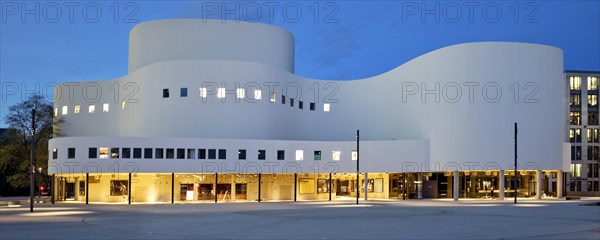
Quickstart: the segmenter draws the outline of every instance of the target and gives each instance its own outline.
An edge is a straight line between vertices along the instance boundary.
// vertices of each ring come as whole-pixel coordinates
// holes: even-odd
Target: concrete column
[[[563,173],[562,171],[558,171],[557,174],[557,187],[556,191],[557,193],[557,197],[559,198],[563,197]]]
[[[504,200],[505,196],[505,181],[504,170],[500,170],[499,173],[499,200]]]
[[[364,181],[363,179],[364,185],[363,183],[364,187],[363,185],[364,191],[364,200],[368,200],[368,173],[365,172]]]
[[[458,171],[454,171],[453,176],[453,197],[454,201],[458,201],[459,197],[459,173]]]
[[[537,181],[536,192],[536,196],[538,200],[541,200],[542,198],[542,188],[543,174],[541,170],[537,170],[536,173]]]

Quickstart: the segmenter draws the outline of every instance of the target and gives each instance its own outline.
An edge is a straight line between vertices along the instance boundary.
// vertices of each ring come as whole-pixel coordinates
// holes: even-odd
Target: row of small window
[[[587,191],[599,191],[599,181],[587,181]],[[582,191],[581,181],[577,180],[578,181],[573,181],[568,185],[570,185],[569,190],[572,191]]]
[[[599,143],[600,141],[600,132],[598,128],[588,128],[587,131],[587,142],[590,143]],[[581,129],[579,128],[572,128],[570,129],[569,130],[569,134],[570,142],[573,143],[580,143],[581,141]]]
[[[587,160],[600,160],[600,146],[587,146]],[[582,160],[582,146],[571,146],[571,159],[574,160]]]
[[[570,94],[570,107],[580,107],[581,105],[581,94]],[[598,94],[589,94],[588,93],[587,98],[588,107],[597,107],[598,105]]]
[[[570,76],[569,78],[570,90],[581,90],[582,79],[581,76]],[[592,76],[588,76],[587,81],[587,90],[598,90],[598,88],[599,78],[597,77]]]
[[[96,105],[94,104],[89,104],[88,107],[88,113],[95,113],[96,109]],[[67,115],[69,112],[69,107],[67,106],[62,106],[61,111],[61,115]],[[81,105],[75,105],[73,111],[74,114],[77,114],[81,112]],[[102,103],[102,112],[108,112],[109,110],[109,105],[108,103],[104,103],[103,105]],[[54,116],[58,116],[59,110],[59,108],[55,108],[54,111]],[[125,101],[121,101],[121,109],[125,109]]]
[[[243,88],[236,88],[235,94],[237,99],[242,99],[246,98],[246,90]],[[217,88],[217,98],[225,98],[228,91],[224,88]],[[254,100],[262,100],[262,90],[254,90]],[[162,92],[162,98],[170,98],[170,88],[164,88]],[[206,98],[207,96],[207,88],[199,88],[199,97]],[[188,97],[188,88],[182,87],[184,88],[180,88],[180,97]],[[274,92],[270,92],[270,102],[277,102],[277,94]],[[323,112],[329,112],[331,107],[329,103],[323,103]],[[316,108],[316,103],[310,101],[309,106],[309,110],[314,111]],[[289,98],[289,103],[291,107],[295,107],[296,103],[295,98]],[[297,101],[298,109],[304,109],[304,101]],[[287,104],[286,97],[285,95],[281,95],[281,104]]]
[[[596,178],[600,177],[600,167],[599,169],[600,164],[596,163],[592,163],[587,165],[588,166],[587,171],[587,177],[590,178]],[[570,165],[570,177],[573,178],[579,178],[582,176],[581,173],[582,164],[576,163]]]
[[[221,149],[169,148],[128,148],[90,147],[88,150],[88,158],[93,159],[99,158],[102,159],[112,158],[157,159],[218,159],[227,159],[227,149]],[[247,160],[247,149],[239,149],[237,152],[239,160]],[[332,161],[341,161],[341,151],[331,151]],[[72,159],[76,158],[76,148],[67,148],[67,158]],[[295,150],[295,160],[300,161],[304,160],[304,150]],[[258,150],[257,155],[257,160],[266,160],[267,153],[266,150]],[[277,150],[276,157],[277,160],[285,160],[285,150]],[[313,153],[313,160],[321,160],[322,156],[322,151],[316,149]],[[58,159],[58,149],[52,149],[52,159]],[[352,151],[351,159],[356,161],[357,155],[356,151]]]
[[[570,111],[570,115],[569,122],[570,125],[581,125],[581,112],[579,111]],[[599,124],[598,115],[600,113],[596,112],[588,112],[587,115],[587,125],[597,125]]]

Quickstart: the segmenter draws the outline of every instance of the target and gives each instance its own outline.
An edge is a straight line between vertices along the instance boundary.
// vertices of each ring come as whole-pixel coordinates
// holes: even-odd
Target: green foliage
[[[41,174],[36,174],[36,183],[40,183],[47,173],[48,159],[48,140],[55,136],[60,135],[58,127],[64,120],[53,117],[53,108],[51,103],[45,100],[43,96],[39,95],[33,95],[25,101],[9,107],[9,110],[4,120],[8,124],[9,128],[0,138],[0,173],[10,186],[15,189],[27,188],[29,185],[29,168],[31,152],[31,135],[32,131],[31,120],[32,109],[36,109],[35,140],[35,154],[36,160],[35,167],[35,171],[39,173],[38,168],[42,168]],[[1,190],[6,193],[6,188]]]

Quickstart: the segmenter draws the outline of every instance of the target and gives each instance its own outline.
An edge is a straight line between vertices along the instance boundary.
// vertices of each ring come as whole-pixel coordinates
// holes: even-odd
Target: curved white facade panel
[[[342,141],[347,155],[353,148],[356,128],[361,130],[361,139],[369,143],[360,150],[366,169],[370,162],[384,161],[371,166],[373,171],[421,171],[510,169],[513,163],[513,122],[519,123],[519,168],[568,170],[568,146],[565,142],[566,94],[563,81],[562,51],[554,47],[522,43],[488,42],[460,44],[430,52],[381,75],[365,79],[346,81],[307,79],[293,74],[294,40],[289,32],[273,27],[257,24],[191,20],[169,20],[143,23],[131,30],[130,74],[122,78],[95,82],[66,83],[57,88],[55,106],[58,116],[65,119],[64,132],[67,138],[52,139],[49,149],[64,149],[79,145],[82,149],[124,141],[149,141],[152,145],[177,148],[172,142],[184,144],[204,144],[215,138],[223,145],[217,147],[236,151],[241,142],[250,141],[254,150],[284,142],[290,143],[281,147],[289,154],[303,146],[321,145],[322,152],[336,151],[329,145]],[[158,164],[164,173],[188,169],[193,172],[203,170],[187,163]],[[412,161],[422,167],[412,170],[396,166]],[[382,150],[375,155],[363,156],[370,148]],[[95,113],[89,113],[89,105],[94,105]],[[418,141],[418,146],[402,145]],[[311,148],[302,149],[308,153],[318,149]],[[60,156],[54,162],[68,161]],[[75,106],[79,106],[81,113],[74,113]],[[108,104],[109,110],[104,112],[103,105]],[[147,166],[148,171],[154,171],[154,167]],[[99,137],[94,145],[94,137]]]

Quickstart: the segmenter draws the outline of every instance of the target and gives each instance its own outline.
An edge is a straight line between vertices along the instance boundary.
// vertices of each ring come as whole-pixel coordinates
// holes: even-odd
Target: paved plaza
[[[516,205],[509,201],[462,200],[457,202],[446,200],[410,200],[406,201],[366,201],[356,206],[352,201],[332,202],[262,202],[203,204],[123,205],[98,204],[86,205],[78,203],[37,204],[34,212],[30,214],[28,206],[0,208],[0,239],[593,239],[600,240],[600,206],[584,206],[598,200],[589,201],[523,201]]]

